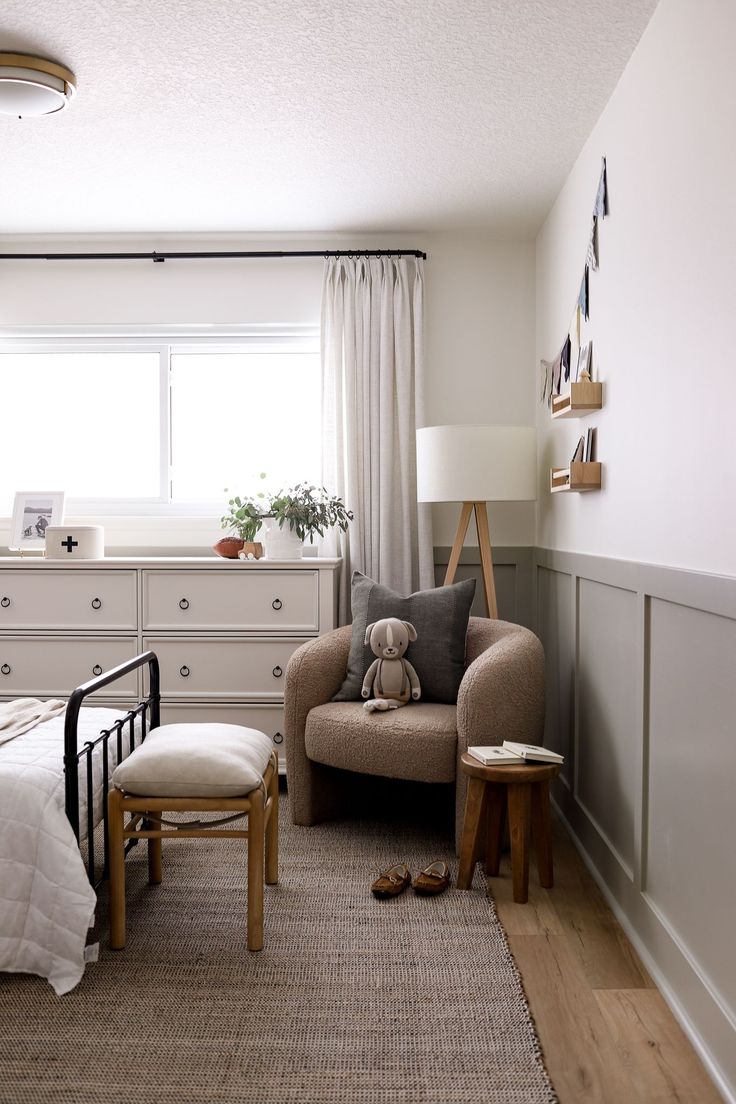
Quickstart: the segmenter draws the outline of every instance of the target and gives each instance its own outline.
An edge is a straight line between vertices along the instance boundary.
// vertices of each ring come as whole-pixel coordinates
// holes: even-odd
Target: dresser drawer
[[[250,639],[196,638],[168,638],[146,637],[143,648],[153,650],[159,658],[162,697],[207,700],[225,697],[281,701],[283,695],[286,669],[290,656],[303,643],[303,639],[254,638]]]
[[[77,686],[139,654],[136,637],[130,638],[0,637],[0,694],[7,696],[67,697]],[[134,671],[102,690],[98,696],[118,698],[122,695],[138,696],[138,672]]]
[[[258,704],[210,704],[204,705],[162,701],[161,706],[161,716],[162,724],[180,723],[224,723],[240,725],[262,731],[270,737],[279,756],[280,770],[284,769],[285,758],[284,741],[284,715],[283,706],[279,704],[268,705]]]
[[[145,631],[192,630],[198,631],[227,630],[248,630],[261,632],[306,633],[317,631],[319,622],[319,578],[317,570],[293,571],[250,570],[233,563],[229,568],[214,571],[180,572],[151,571],[144,574],[144,627]]]
[[[27,571],[20,570],[0,571],[0,630],[41,629],[135,631],[137,624],[136,576],[134,572],[116,571],[65,571],[40,568]]]

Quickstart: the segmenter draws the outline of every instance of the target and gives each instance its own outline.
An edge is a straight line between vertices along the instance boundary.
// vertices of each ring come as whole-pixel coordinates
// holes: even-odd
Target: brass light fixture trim
[[[76,78],[73,72],[60,63],[33,55],[11,52],[0,52],[0,114],[21,117],[53,114],[65,109],[76,93]]]

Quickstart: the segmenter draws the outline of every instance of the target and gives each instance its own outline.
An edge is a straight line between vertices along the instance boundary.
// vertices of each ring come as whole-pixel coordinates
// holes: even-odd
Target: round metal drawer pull
[[[103,668],[99,664],[95,664],[92,669],[92,673],[96,676],[102,675]]]
[[[180,668],[180,675],[183,677],[188,677],[190,673],[189,667],[185,665]]]
[[[180,598],[179,605],[180,609],[185,610],[189,608],[189,601],[185,598]]]
[[[3,663],[0,669],[3,675],[7,675],[11,673],[11,667],[7,663]]]
[[[11,604],[11,600],[8,596],[4,596],[0,601],[0,605],[4,608],[8,608]]]
[[[101,599],[99,597],[95,597],[91,602],[92,608],[96,610],[100,609],[102,605]]]
[[[275,598],[272,603],[272,608],[275,610],[280,610],[282,607],[282,602],[279,598]]]
[[[274,677],[278,678],[282,676],[283,672],[281,667],[278,665],[273,668],[272,673]]]
[[[282,732],[276,732],[273,737],[273,742],[278,745],[282,744],[284,738]]]

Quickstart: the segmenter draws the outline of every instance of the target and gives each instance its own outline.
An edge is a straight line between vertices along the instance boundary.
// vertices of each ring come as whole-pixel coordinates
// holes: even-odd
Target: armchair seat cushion
[[[304,745],[309,759],[329,766],[360,773],[418,781],[439,783],[454,782],[456,774],[457,730],[457,706],[438,703],[416,703],[384,713],[367,713],[359,702],[332,702],[310,709],[306,721]]]

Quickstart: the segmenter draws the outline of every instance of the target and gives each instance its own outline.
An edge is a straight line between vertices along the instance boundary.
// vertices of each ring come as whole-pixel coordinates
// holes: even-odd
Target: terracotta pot
[[[234,537],[223,537],[212,546],[215,553],[224,558],[237,559],[239,553],[243,547],[244,543],[241,539]]]

